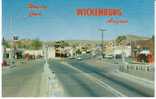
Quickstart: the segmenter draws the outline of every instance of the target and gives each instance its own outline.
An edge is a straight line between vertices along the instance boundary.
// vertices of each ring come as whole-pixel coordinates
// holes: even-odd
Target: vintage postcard
[[[154,97],[154,73],[155,69],[154,62],[154,41],[155,37],[154,32],[154,0],[2,0],[2,51],[3,55],[2,62],[2,97]]]

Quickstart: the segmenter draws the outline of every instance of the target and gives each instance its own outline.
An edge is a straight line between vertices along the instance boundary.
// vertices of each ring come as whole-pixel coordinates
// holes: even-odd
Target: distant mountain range
[[[128,34],[130,35],[126,35],[127,40],[133,40],[131,41],[140,40],[146,40],[151,38],[147,37],[135,35],[132,35]]]
[[[81,43],[92,44],[101,44],[101,39],[97,40],[62,40],[64,41],[70,45],[76,45],[76,46]],[[151,38],[149,37],[147,37],[135,35],[127,34],[129,35],[125,35],[126,36],[126,39],[129,40],[133,41],[138,40],[146,40]],[[19,41],[22,41],[22,44],[26,44],[24,43],[28,44],[32,42],[32,40],[30,39],[22,39]],[[54,43],[58,41],[43,41],[43,43],[45,43],[49,45],[53,46],[56,44]],[[9,40],[9,41],[7,40],[8,42],[12,42]],[[123,35],[121,35],[119,36],[125,36]],[[113,40],[108,40],[111,41]],[[105,43],[105,40],[104,41]]]
[[[62,40],[64,41],[71,45],[76,45],[81,43],[94,44],[101,44],[101,39],[97,40]],[[136,40],[146,40],[151,38],[149,37],[147,37],[135,35],[127,34],[129,35],[126,35],[125,34],[127,40],[135,41]],[[57,41],[49,41],[48,44],[53,45],[55,44],[53,43]],[[124,36],[124,35],[120,35],[123,36]],[[105,40],[104,41],[105,43]],[[111,41],[111,40],[110,39],[110,41]]]

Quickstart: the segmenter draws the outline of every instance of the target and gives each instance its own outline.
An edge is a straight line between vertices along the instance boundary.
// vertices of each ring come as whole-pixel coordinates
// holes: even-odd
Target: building
[[[114,55],[120,55],[124,54],[125,57],[130,57],[131,55],[131,46],[115,46],[114,49]]]
[[[152,39],[144,40],[140,40],[134,41],[131,43],[132,47],[132,57],[136,57],[141,51],[145,50],[149,50],[154,57],[154,38],[150,38]]]
[[[105,43],[104,50],[106,57],[107,55],[111,55],[114,56],[115,54],[115,56],[124,54],[126,58],[127,57],[130,57],[131,55],[131,45],[127,44],[127,42],[123,44],[117,45],[116,45],[114,41],[108,41]]]
[[[18,49],[20,48],[16,49],[8,48],[3,48],[3,58],[7,59],[11,59],[14,58],[19,59],[23,58],[23,55],[24,49]]]
[[[24,56],[27,55],[31,56],[36,59],[37,58],[43,57],[43,50],[25,50],[24,52]]]
[[[74,54],[74,49],[72,47],[68,46],[64,47],[55,47],[55,56],[58,57],[67,57],[75,55]]]
[[[47,51],[48,55],[48,59],[55,58],[55,47],[48,47],[48,53]]]
[[[153,63],[154,61],[154,37],[150,38],[152,39],[145,40],[141,40],[133,41],[131,45],[132,45],[132,56],[135,60],[140,61],[144,60],[142,61]],[[148,53],[148,54],[145,53],[149,52]]]

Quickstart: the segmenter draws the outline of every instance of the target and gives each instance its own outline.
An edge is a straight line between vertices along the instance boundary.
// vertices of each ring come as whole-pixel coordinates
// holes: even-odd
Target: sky
[[[124,35],[128,34],[144,36],[150,37],[155,34],[154,33],[154,0],[2,0],[2,30],[4,38],[9,39],[14,35],[19,37],[20,38],[26,38],[33,39],[37,38],[43,40],[100,40],[101,36],[100,31],[97,30],[101,28],[108,30],[104,33],[104,39],[109,40],[114,38],[120,35]],[[77,16],[75,10],[79,8],[118,8],[122,9],[123,16],[114,16],[113,17],[109,16]],[[43,5],[48,7],[48,9],[46,10],[32,11],[34,12],[38,12],[42,14],[42,16],[36,17],[29,17],[28,15],[31,11],[26,7],[28,3],[31,3],[37,5]],[[106,24],[106,21],[111,18],[118,20],[128,20],[128,24],[118,24],[120,25],[114,24]]]

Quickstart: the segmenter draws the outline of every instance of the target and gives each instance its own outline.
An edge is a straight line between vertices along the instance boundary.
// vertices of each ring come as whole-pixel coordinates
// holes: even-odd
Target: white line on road
[[[113,88],[104,82],[100,80],[93,76],[89,75],[89,74],[84,72],[77,68],[76,68],[69,64],[65,62],[60,62],[63,64],[75,70],[80,72],[86,76],[93,81],[96,81],[96,85],[97,84],[102,87],[110,90],[110,93],[111,91],[113,95],[114,94],[116,96],[126,97],[127,96]]]

